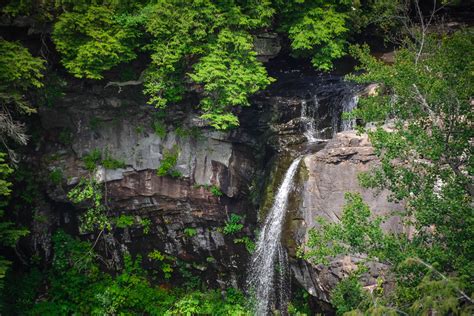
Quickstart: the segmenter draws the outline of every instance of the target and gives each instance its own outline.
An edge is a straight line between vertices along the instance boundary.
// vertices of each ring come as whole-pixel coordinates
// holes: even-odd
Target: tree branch
[[[414,261],[421,264],[430,270],[435,272],[436,273],[445,281],[452,284],[455,290],[459,292],[462,296],[463,297],[472,304],[473,302],[474,304],[474,300],[472,299],[464,292],[459,288],[450,280],[444,275],[436,269],[431,265],[427,263],[421,259],[417,257],[413,257],[415,258],[410,258]]]
[[[130,80],[132,81],[118,82],[111,82],[107,83],[104,89],[110,86],[117,86],[118,88],[118,92],[119,94],[122,90],[122,87],[127,86],[141,85],[143,82],[143,80]]]

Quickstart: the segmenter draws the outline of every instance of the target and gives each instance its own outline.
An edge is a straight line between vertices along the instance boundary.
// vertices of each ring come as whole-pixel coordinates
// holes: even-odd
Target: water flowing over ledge
[[[294,177],[298,169],[299,164],[302,158],[298,156],[291,164],[287,171],[275,197],[273,205],[266,219],[259,236],[256,250],[251,260],[251,264],[248,279],[248,291],[255,296],[256,304],[256,315],[268,315],[272,308],[278,306],[281,311],[286,311],[289,294],[289,289],[288,260],[286,251],[281,243],[281,235],[287,207],[289,194],[293,187]]]

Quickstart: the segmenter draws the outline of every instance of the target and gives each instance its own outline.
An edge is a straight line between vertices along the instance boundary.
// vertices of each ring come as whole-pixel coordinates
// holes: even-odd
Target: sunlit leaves
[[[101,79],[103,71],[110,69],[121,62],[130,61],[136,57],[134,50],[134,41],[137,36],[136,30],[121,23],[113,10],[105,6],[89,6],[86,11],[72,12],[67,12],[61,15],[55,24],[52,36],[58,50],[62,55],[62,63],[75,77],[82,78]]]
[[[344,35],[348,30],[345,25],[345,21],[347,17],[344,13],[336,12],[332,7],[315,7],[304,13],[288,30],[288,34],[292,42],[290,47],[297,52],[313,52],[312,62],[315,67],[324,70],[330,70],[332,67],[332,60],[342,57],[345,53],[344,48],[346,42]]]
[[[205,113],[202,117],[211,120],[211,125],[218,129],[225,129],[238,125],[238,120],[230,111],[231,107],[236,106],[249,106],[248,97],[252,94],[263,88],[273,81],[268,77],[265,69],[256,58],[256,54],[252,48],[252,36],[243,32],[235,32],[225,29],[220,32],[215,43],[210,44],[208,48],[209,53],[201,58],[199,62],[194,65],[195,72],[189,74],[192,80],[200,84],[204,84],[204,98],[201,102],[201,106]]]

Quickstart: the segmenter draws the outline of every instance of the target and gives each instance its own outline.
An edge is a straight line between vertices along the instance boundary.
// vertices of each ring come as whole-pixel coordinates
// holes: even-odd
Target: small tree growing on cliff
[[[44,60],[32,56],[27,49],[20,44],[15,42],[10,42],[0,38],[0,145],[4,147],[8,152],[11,159],[16,163],[16,156],[9,146],[10,139],[21,145],[26,145],[28,138],[24,124],[15,119],[19,115],[35,113],[36,109],[33,107],[25,96],[31,89],[38,88],[44,84],[41,81],[44,68]]]

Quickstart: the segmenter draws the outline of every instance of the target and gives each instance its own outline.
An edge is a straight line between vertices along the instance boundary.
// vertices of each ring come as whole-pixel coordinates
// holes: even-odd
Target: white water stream
[[[258,239],[255,251],[251,260],[247,283],[248,292],[255,298],[255,313],[259,316],[272,315],[274,310],[279,310],[279,315],[287,315],[287,309],[290,296],[290,276],[287,253],[281,242],[282,232],[287,210],[289,195],[293,188],[294,180],[300,162],[303,157],[299,155],[291,164],[287,170],[275,197],[274,202],[266,218]],[[314,117],[319,105],[318,99],[314,95],[314,106],[310,107],[305,100],[302,101],[300,117],[304,128],[304,135],[309,143],[314,143],[321,140],[316,137],[318,134]],[[343,112],[349,112],[357,106],[358,98],[353,96],[342,101]],[[343,120],[341,130],[349,130],[355,128],[355,120]],[[336,133],[338,128],[338,117],[333,123]]]
[[[288,263],[287,254],[281,243],[281,235],[287,207],[289,194],[293,187],[293,181],[302,157],[298,157],[292,163],[287,171],[275,197],[273,205],[266,219],[258,240],[256,250],[252,258],[248,284],[249,290],[255,295],[256,303],[256,315],[268,315],[273,307],[279,302],[279,309],[285,312],[288,299],[289,284],[287,283]]]
[[[357,95],[353,95],[350,99],[345,100],[342,105],[342,109],[343,113],[346,112],[350,112],[354,109],[356,108],[359,99]],[[356,120],[355,119],[352,119],[348,120],[343,120],[342,123],[342,131],[347,131],[352,130],[355,128],[356,124]]]
[[[307,101],[303,100],[301,104],[301,119],[303,122],[305,129],[304,134],[306,138],[309,143],[313,143],[317,141],[318,140],[315,136],[317,132],[314,119],[314,115],[318,105],[318,101],[316,95],[314,98],[315,106],[313,107],[308,107]]]

